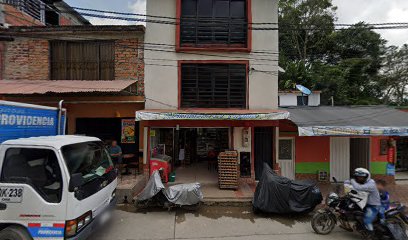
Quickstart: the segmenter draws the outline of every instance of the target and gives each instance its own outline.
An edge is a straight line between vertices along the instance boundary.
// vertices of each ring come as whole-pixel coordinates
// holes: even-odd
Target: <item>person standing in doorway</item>
[[[122,150],[120,146],[118,145],[116,140],[113,140],[109,149],[109,152],[113,162],[115,166],[122,163]]]

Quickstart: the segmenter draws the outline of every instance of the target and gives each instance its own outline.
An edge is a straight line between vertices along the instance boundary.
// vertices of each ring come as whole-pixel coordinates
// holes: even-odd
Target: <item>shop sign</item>
[[[122,124],[121,139],[121,143],[135,143],[135,121],[132,119],[122,119]]]
[[[222,113],[216,114],[218,113],[198,113],[190,112],[192,113],[182,112],[149,112],[137,111],[136,114],[136,121],[149,120],[247,120],[245,121],[254,120],[273,120],[288,119],[289,113],[284,111],[268,113],[248,113],[246,114]]]
[[[348,126],[314,126],[310,127],[298,127],[299,132],[299,136],[351,136],[355,135],[362,136],[408,136],[408,127],[370,127]]]

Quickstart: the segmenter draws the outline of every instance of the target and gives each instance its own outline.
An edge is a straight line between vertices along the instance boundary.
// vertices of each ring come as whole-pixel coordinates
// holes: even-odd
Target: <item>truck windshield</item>
[[[69,171],[71,175],[77,173],[81,173],[84,179],[85,183],[93,180],[102,176],[111,169],[113,168],[113,164],[109,155],[107,151],[102,142],[86,142],[64,146],[62,149],[62,153]]]

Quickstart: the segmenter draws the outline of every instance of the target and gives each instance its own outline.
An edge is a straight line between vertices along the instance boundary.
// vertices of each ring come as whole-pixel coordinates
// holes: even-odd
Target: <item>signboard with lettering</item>
[[[58,135],[58,109],[38,106],[38,108],[34,107],[30,107],[31,105],[18,104],[14,105],[11,103],[9,104],[3,101],[0,104],[0,143],[10,139],[22,138],[26,137],[45,136]],[[63,116],[61,123],[61,129],[63,129],[65,118]]]
[[[298,127],[299,136],[408,136],[408,122],[406,127],[376,127],[344,126],[320,126],[302,127]]]

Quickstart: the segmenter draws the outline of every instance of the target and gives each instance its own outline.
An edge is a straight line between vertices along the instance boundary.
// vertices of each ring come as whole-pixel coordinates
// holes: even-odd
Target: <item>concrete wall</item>
[[[254,30],[252,34],[252,53],[212,52],[199,52],[199,55],[188,53],[175,53],[176,35],[176,26],[172,25],[147,22],[145,41],[145,61],[146,65],[145,69],[146,75],[145,81],[146,105],[146,109],[178,109],[178,75],[177,60],[249,60],[249,69],[255,69],[249,73],[249,109],[277,109],[278,85],[278,62],[270,59],[277,59],[277,55],[272,54],[267,56],[254,53],[253,51],[271,52],[278,53],[278,31],[258,31]],[[252,22],[278,22],[278,0],[252,0]],[[176,1],[150,0],[147,3],[147,14],[171,17],[176,17]],[[162,44],[167,44],[158,47],[166,51],[151,51],[158,46],[151,43]]]
[[[233,142],[234,144],[233,149],[238,151],[239,152],[251,152],[251,128],[248,128],[249,133],[248,138],[249,136],[249,142],[248,146],[243,146],[243,129],[245,128],[241,127],[234,127],[233,130]]]
[[[295,148],[296,178],[301,179],[317,179],[317,174],[320,169],[330,173],[330,137],[322,136],[324,137],[301,137],[297,136],[296,139]],[[380,155],[380,142],[382,138],[388,140],[391,138],[380,136],[378,137],[370,137],[370,158],[369,162],[370,170],[375,179],[384,179],[389,182],[394,182],[394,176],[386,176],[387,163],[388,155]]]
[[[302,94],[297,92],[292,92],[294,93],[279,93],[279,106],[285,107],[288,106],[297,106],[297,96],[302,96]],[[320,93],[313,93],[307,97],[309,97],[308,103],[308,106],[319,106],[320,104]]]

